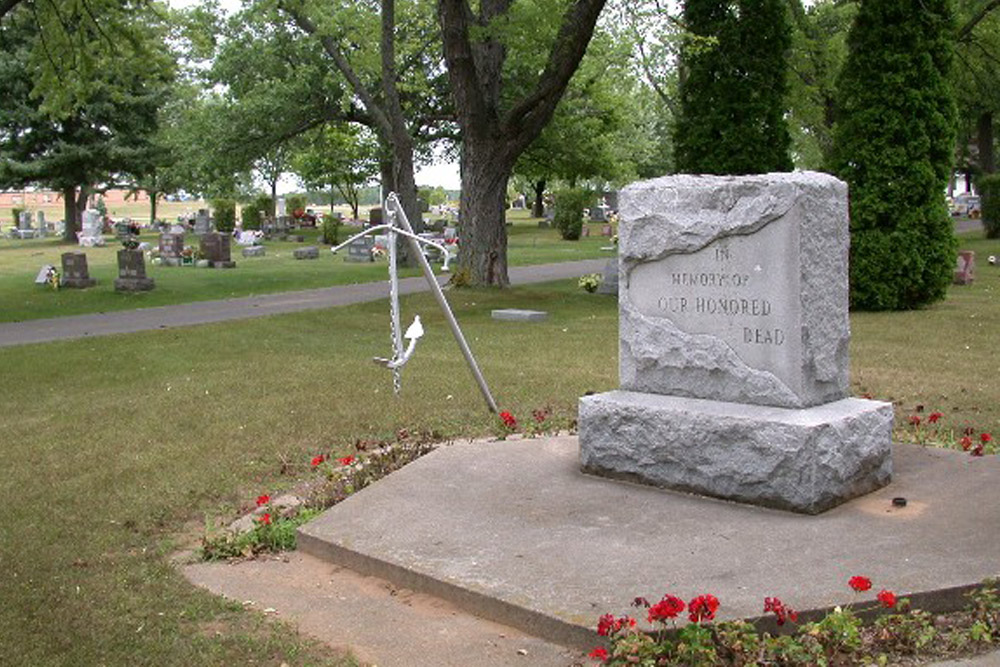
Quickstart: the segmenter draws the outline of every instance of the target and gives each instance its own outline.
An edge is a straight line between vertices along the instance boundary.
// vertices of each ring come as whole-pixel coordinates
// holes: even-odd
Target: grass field
[[[318,261],[293,260],[292,253],[301,243],[266,241],[267,256],[258,258],[243,258],[237,245],[233,244],[232,255],[238,266],[231,271],[147,265],[147,275],[156,280],[156,288],[150,292],[120,293],[114,291],[113,281],[117,276],[116,252],[121,246],[109,235],[107,247],[86,249],[90,274],[99,284],[86,290],[64,289],[56,291],[33,283],[41,265],[49,264],[60,267],[60,254],[77,247],[62,244],[58,239],[20,240],[0,239],[0,321],[16,321],[167,305],[177,303],[238,297],[387,279],[386,261],[370,264],[345,262],[343,257],[322,252]],[[608,256],[612,253],[600,249],[610,245],[609,239],[600,237],[600,225],[592,225],[593,236],[574,242],[563,241],[556,230],[538,228],[536,220],[527,218],[525,212],[515,212],[509,231],[508,249],[510,265],[527,265]],[[317,242],[318,230],[301,229],[307,244]],[[149,231],[140,238],[156,246],[159,238]],[[352,228],[344,226],[341,233],[343,239]],[[400,275],[418,275],[418,270],[409,270]],[[187,242],[197,244],[196,238],[189,234]]]
[[[318,452],[350,453],[355,439],[388,437],[401,428],[435,430],[448,437],[488,434],[494,425],[430,295],[404,297],[403,319],[421,314],[427,333],[404,373],[402,399],[393,398],[389,374],[368,359],[388,353],[388,313],[384,302],[213,325],[0,349],[0,365],[7,390],[0,420],[4,451],[0,491],[7,512],[0,526],[0,654],[8,665],[120,665],[349,664],[349,660],[296,635],[286,626],[190,587],[168,562],[169,553],[197,533],[207,517],[233,516],[261,493],[274,493],[311,474],[308,460]],[[573,419],[578,396],[617,387],[617,308],[613,299],[583,293],[570,281],[505,290],[451,291],[449,298],[500,406],[524,420],[533,409],[547,407],[560,419]],[[895,401],[900,419],[921,405],[944,412],[946,423],[1000,433],[1000,356],[996,342],[1000,324],[1000,269],[981,261],[975,285],[951,288],[947,301],[917,312],[852,314],[852,391]],[[490,310],[506,306],[547,310],[551,319],[528,326],[491,320]],[[961,244],[982,256],[1000,253],[998,243],[966,237]]]

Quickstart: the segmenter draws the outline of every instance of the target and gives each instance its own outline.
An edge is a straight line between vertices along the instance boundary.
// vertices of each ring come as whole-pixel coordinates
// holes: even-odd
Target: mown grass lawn
[[[322,245],[319,260],[294,260],[293,250],[306,244],[317,244],[318,230],[304,229],[299,232],[306,237],[305,243],[266,241],[266,257],[242,258],[240,246],[232,245],[232,256],[238,267],[226,270],[157,266],[147,262],[146,273],[156,281],[155,290],[138,293],[114,292],[113,281],[117,276],[116,252],[121,245],[108,235],[106,247],[81,249],[53,238],[25,240],[0,239],[0,321],[16,321],[159,306],[188,302],[232,298],[387,279],[387,262],[365,263],[345,262],[343,253],[335,257]],[[593,224],[593,236],[573,242],[562,240],[556,230],[539,228],[537,219],[528,218],[526,212],[512,212],[508,248],[510,266],[537,264],[610,256],[610,239],[600,237],[601,225]],[[42,265],[49,264],[61,268],[60,255],[71,250],[84,250],[87,255],[90,275],[99,282],[94,288],[53,290],[45,286],[34,285],[34,279]],[[147,231],[140,239],[157,247],[158,235]],[[361,229],[344,226],[341,230],[341,240]],[[185,241],[197,247],[197,238],[189,234]],[[419,270],[402,271],[401,276],[418,275]]]
[[[389,437],[400,428],[434,430],[447,437],[489,434],[494,424],[430,295],[403,298],[404,321],[420,313],[427,332],[403,375],[403,396],[393,398],[389,373],[369,360],[388,353],[388,307],[382,302],[214,325],[0,349],[6,400],[0,418],[3,446],[0,485],[5,513],[0,529],[0,652],[6,665],[127,665],[349,664],[348,659],[300,637],[284,625],[192,588],[169,563],[168,557],[182,541],[197,535],[206,518],[232,517],[261,493],[273,493],[310,474],[309,459],[319,452],[349,454],[356,439]],[[919,404],[944,412],[946,422],[1000,432],[1000,357],[996,344],[1000,321],[1000,267],[986,266],[984,255],[1000,253],[997,242],[962,239],[980,258],[978,281],[972,287],[952,287],[947,301],[917,312],[852,315],[852,391],[896,401],[900,417]],[[579,395],[617,387],[617,311],[614,299],[582,293],[571,280],[504,291],[464,290],[448,295],[500,406],[525,420],[533,409],[549,407],[557,419],[572,420]],[[492,320],[489,311],[505,306],[548,310],[548,322],[522,324]]]

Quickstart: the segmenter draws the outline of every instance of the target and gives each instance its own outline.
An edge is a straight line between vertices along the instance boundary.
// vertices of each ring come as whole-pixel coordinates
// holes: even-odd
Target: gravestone
[[[80,246],[102,246],[105,244],[102,236],[103,228],[103,220],[101,215],[98,211],[91,209],[85,209],[82,214],[81,230],[78,234],[78,241]]]
[[[369,210],[369,223],[373,226],[383,224],[383,212],[380,207],[376,207]]]
[[[545,321],[548,317],[547,311],[540,311],[525,309],[495,309],[490,312],[493,319],[511,321]]]
[[[619,207],[619,195],[618,191],[608,191],[603,193],[602,198],[609,210],[613,211],[617,211]]]
[[[954,274],[953,284],[958,285],[970,285],[974,281],[975,255],[974,251],[959,251],[957,258],[956,268]]]
[[[345,261],[352,262],[374,262],[372,251],[376,242],[369,236],[363,236],[354,240],[348,244],[347,249],[348,253],[345,257]]]
[[[293,249],[293,257],[296,259],[319,259],[319,252],[317,246],[305,246],[307,247]]]
[[[34,281],[34,284],[39,285],[46,285],[50,283],[50,273],[56,269],[53,265],[43,265],[39,270]]]
[[[276,218],[283,218],[287,215],[286,208],[286,201],[284,197],[278,197],[275,204],[276,208]]]
[[[263,257],[266,253],[265,246],[257,245],[253,246],[242,247],[242,253],[243,257]]]
[[[223,234],[216,232],[209,232],[202,236],[200,242],[200,251],[203,259],[208,260],[208,266],[212,268],[233,268],[237,265],[231,258],[231,237],[227,234]]]
[[[606,222],[608,218],[607,216],[608,207],[603,205],[595,205],[589,209],[590,216],[590,220],[594,222]]]
[[[169,233],[161,234],[159,242],[159,251],[161,259],[161,263],[166,266],[180,266],[182,263],[182,253],[184,245],[184,233]]]
[[[116,291],[124,291],[131,292],[152,290],[155,286],[155,280],[146,276],[144,255],[143,251],[132,249],[122,249],[117,252],[117,257],[119,277],[114,280],[114,287]]]
[[[39,237],[46,237],[48,230],[44,212],[45,211],[39,210],[36,215],[37,219],[37,229]]]
[[[32,230],[32,216],[30,211],[25,210],[19,211],[18,228],[22,230]]]
[[[617,297],[619,292],[619,279],[618,260],[617,256],[609,259],[604,268],[602,274],[602,280],[596,291],[600,294],[612,295]]]
[[[619,241],[620,390],[581,398],[579,420],[581,463],[585,471],[669,488],[806,513],[817,513],[887,484],[891,475],[890,441],[893,411],[890,403],[848,398],[848,228],[846,184],[828,175],[807,172],[738,177],[678,176],[633,184],[621,192],[622,220]]]
[[[612,225],[608,224],[604,224],[606,225],[602,225],[601,232],[602,237],[612,237],[614,234]]]
[[[61,258],[62,272],[60,283],[62,287],[77,288],[87,288],[95,285],[97,281],[89,276],[86,254],[79,251],[62,252]]]
[[[212,230],[211,218],[207,209],[199,209],[195,216],[193,233],[199,236],[210,233]]]

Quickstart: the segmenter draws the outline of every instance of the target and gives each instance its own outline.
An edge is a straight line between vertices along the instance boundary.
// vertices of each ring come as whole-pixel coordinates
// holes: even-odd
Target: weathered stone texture
[[[805,410],[764,407],[623,391],[616,391],[580,398],[580,457],[584,471],[690,492],[811,514],[821,512],[846,500],[882,487],[891,479],[890,439],[893,413],[889,403],[849,398]]]

